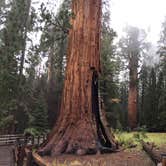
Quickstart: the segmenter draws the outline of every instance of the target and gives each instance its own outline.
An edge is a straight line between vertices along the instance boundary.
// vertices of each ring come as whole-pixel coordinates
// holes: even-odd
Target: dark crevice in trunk
[[[98,138],[97,142],[98,144],[98,148],[102,151],[111,151],[111,147],[112,147],[111,143],[106,133],[105,128],[101,119],[100,114],[99,102],[98,87],[98,76],[97,72],[94,71],[93,73],[92,80],[92,111],[94,115],[96,120],[97,130]]]

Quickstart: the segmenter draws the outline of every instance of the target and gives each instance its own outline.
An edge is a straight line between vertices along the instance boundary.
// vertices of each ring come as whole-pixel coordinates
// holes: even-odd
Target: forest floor
[[[45,160],[50,163],[51,166],[155,166],[155,165],[145,152],[143,152],[134,150],[131,152],[123,151],[115,153],[107,154],[95,155],[79,156],[67,155],[59,156],[53,159],[51,159],[47,157],[45,157]]]
[[[116,132],[115,135],[121,145],[121,146],[125,149],[121,151],[116,153],[104,154],[92,155],[82,156],[64,155],[55,157],[57,158],[52,159],[48,157],[44,157],[45,161],[49,162],[51,166],[155,166],[155,165],[148,155],[142,150],[141,144],[141,140],[142,140],[146,142],[152,142],[160,148],[161,147],[166,149],[166,133],[155,133],[135,132],[129,132],[131,133],[123,132]]]
[[[14,166],[14,162],[13,151],[12,152],[13,147],[11,146],[0,146],[0,166]]]

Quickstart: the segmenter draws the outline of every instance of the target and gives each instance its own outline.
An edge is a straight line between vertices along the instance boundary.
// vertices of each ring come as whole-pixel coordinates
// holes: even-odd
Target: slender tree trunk
[[[141,125],[145,124],[145,113],[144,110],[145,112],[144,107],[145,102],[144,104],[145,98],[145,82],[143,77],[142,81],[142,85],[141,98],[141,109],[140,113],[141,111],[140,119]]]
[[[50,48],[48,60],[48,77],[47,84],[48,82],[47,96],[48,112],[48,119],[50,127],[54,127],[53,126],[55,119],[56,115],[57,117],[56,113],[58,108],[57,107],[57,103],[55,93],[56,93],[55,88],[56,88],[55,85],[56,87],[55,78],[55,61],[54,54],[55,50],[53,44]]]
[[[20,77],[22,76],[24,65],[25,58],[26,44],[27,34],[29,22],[29,15],[31,4],[31,0],[29,0],[22,3],[25,3],[25,15],[24,19],[26,19],[22,21],[24,21],[23,23],[23,27],[22,31],[23,31],[22,35],[23,39],[22,46],[21,57],[20,64],[19,73]]]
[[[22,107],[20,105],[20,101],[22,100],[21,91],[21,87],[23,83],[23,72],[25,59],[26,45],[27,36],[29,21],[29,16],[31,4],[31,0],[25,1],[27,0],[24,0],[23,3],[22,10],[24,14],[21,18],[22,23],[21,28],[22,37],[21,54],[20,61],[19,72],[19,76],[17,90],[18,95],[16,96],[18,97],[17,102],[18,109],[14,111],[13,112],[14,116],[14,120],[13,120],[14,122],[17,121],[19,122],[17,127],[15,123],[13,125],[13,130],[14,134],[16,132],[20,132],[21,128],[19,125],[21,124],[19,118],[19,116],[22,112]]]
[[[131,129],[133,129],[137,127],[137,111],[138,95],[138,87],[137,89],[138,74],[137,70],[138,62],[137,56],[132,56],[131,60],[130,58],[129,67],[129,86],[128,103],[128,124]]]
[[[61,103],[60,115],[47,143],[41,150],[43,153],[49,152],[53,155],[64,153],[75,153],[77,154],[94,153],[103,146],[110,147],[107,149],[111,150],[111,148],[116,148],[116,144],[114,141],[113,135],[109,137],[105,126],[102,122],[100,116],[98,96],[98,77],[100,70],[100,40],[101,14],[101,0],[73,0],[72,7],[75,17],[71,22],[72,26],[69,35],[68,53],[67,60],[66,75],[64,84],[63,95]]]
[[[59,113],[60,107],[60,101],[62,89],[63,81],[63,60],[65,53],[65,39],[62,38],[59,45],[60,49],[57,52],[55,56],[55,48],[54,43],[50,48],[50,50],[48,60],[48,81],[47,79],[48,85],[47,96],[48,112],[48,116],[49,124],[51,128],[53,127],[57,119]],[[52,35],[54,35],[53,33]],[[57,42],[56,40],[55,42]]]

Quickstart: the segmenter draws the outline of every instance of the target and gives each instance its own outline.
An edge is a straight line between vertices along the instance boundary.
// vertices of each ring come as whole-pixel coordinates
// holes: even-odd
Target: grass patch
[[[142,148],[141,143],[142,140],[146,142],[154,142],[154,144],[158,145],[156,146],[160,146],[165,145],[166,147],[166,133],[149,133],[144,131],[136,132],[129,132],[115,131],[115,136],[118,141],[123,147],[128,149],[134,147],[135,144],[136,148],[136,149],[140,150]]]
[[[166,145],[166,133],[146,133],[147,137],[148,138],[143,141],[150,142],[154,142],[155,144],[159,146]]]

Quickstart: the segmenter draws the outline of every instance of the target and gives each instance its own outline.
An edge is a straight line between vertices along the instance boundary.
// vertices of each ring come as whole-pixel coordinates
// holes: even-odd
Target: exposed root
[[[87,120],[88,119],[82,119],[74,123],[72,122],[75,120],[69,121],[59,128],[56,133],[50,140],[45,147],[44,147],[39,150],[39,154],[42,155],[49,155],[54,156],[62,154],[72,154],[83,155],[87,154],[106,153],[114,152],[118,149],[118,145],[112,133],[110,135],[110,132],[107,127],[106,122],[106,120],[103,120],[103,116],[102,115],[102,120],[100,119],[98,127],[99,129],[100,130],[96,131],[96,126],[91,125],[96,123],[92,122]],[[58,124],[57,127],[59,126]]]

